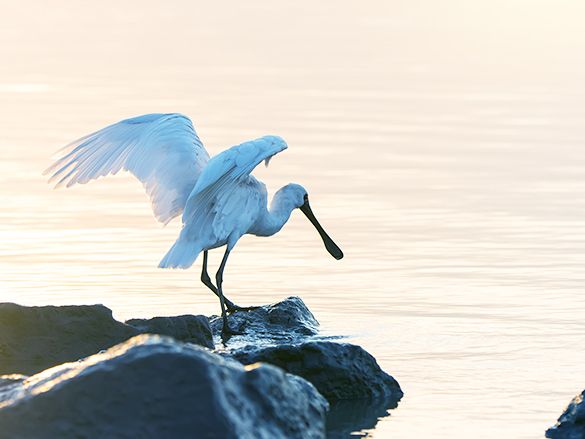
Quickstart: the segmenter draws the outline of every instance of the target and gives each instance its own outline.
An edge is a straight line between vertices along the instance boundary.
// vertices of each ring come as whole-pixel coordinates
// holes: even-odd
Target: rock
[[[257,365],[246,367],[196,346],[178,342],[168,337],[141,335],[108,350],[80,361],[55,367],[25,380],[2,398],[0,393],[0,438],[39,439],[63,437],[151,438],[324,438],[324,419],[327,403],[311,384],[270,365]]]
[[[585,439],[585,405],[584,401],[585,397],[585,390],[572,400],[563,413],[558,419],[557,424],[546,431],[546,437],[553,439]]]
[[[319,324],[313,315],[299,297],[290,297],[282,301],[274,304],[262,306],[250,311],[235,312],[228,317],[231,328],[243,333],[243,335],[234,337],[240,343],[244,343],[247,336],[253,342],[277,342],[292,341],[300,337],[305,337],[317,334]],[[216,316],[211,318],[211,324],[214,334],[220,335],[222,327],[221,317]]]
[[[113,319],[111,311],[102,305],[84,306],[63,306],[27,307],[3,302],[0,306],[0,374],[13,373],[23,373],[29,375],[49,367],[68,361],[76,360],[112,346],[137,334],[137,330]]]
[[[244,364],[249,364],[259,362],[266,362],[280,367],[288,372],[302,377],[310,381],[329,402],[345,399],[382,399],[389,400],[389,406],[396,406],[403,393],[397,381],[381,369],[373,356],[360,347],[352,344],[323,341],[311,341],[298,344],[285,344],[268,347],[245,346],[227,353]]]
[[[0,439],[4,438],[4,426],[9,419],[13,428],[18,428],[16,418],[33,420],[35,425],[52,424],[46,436],[35,436],[28,422],[21,422],[18,432],[5,437],[67,437],[78,428],[88,437],[323,437],[323,413],[327,404],[307,379],[333,403],[327,419],[328,437],[346,437],[352,432],[372,428],[379,418],[387,415],[387,409],[395,407],[403,394],[397,382],[380,368],[373,357],[360,347],[318,336],[318,322],[299,297],[291,297],[281,302],[230,315],[230,325],[245,334],[233,337],[217,351],[224,357],[230,357],[251,365],[246,368],[231,358],[221,359],[201,348],[191,347],[166,338],[136,338],[103,354],[93,356],[77,363],[58,367],[29,378],[21,375],[0,376]],[[211,322],[204,316],[157,317],[150,319],[133,319],[123,323],[114,320],[110,310],[100,305],[59,307],[23,307],[12,304],[0,304],[0,373],[36,373],[44,368],[94,354],[141,333],[152,333],[170,336],[178,340],[213,348],[212,331],[219,338],[222,321],[217,316]],[[200,398],[196,402],[184,388],[198,391]],[[202,366],[205,355],[211,355],[213,366]],[[212,407],[226,412],[222,419]],[[273,365],[302,377],[286,374]]]
[[[214,348],[213,337],[208,318],[202,315],[181,315],[183,316],[163,317],[156,317],[149,319],[132,319],[125,322],[127,324],[134,327],[141,333],[147,333],[170,336],[180,341],[192,343],[212,349]]]
[[[19,373],[30,375],[52,366],[91,355],[128,339],[143,332],[155,332],[159,330],[165,334],[169,333],[176,336],[183,336],[190,341],[209,347],[214,347],[209,326],[204,323],[208,318],[201,316],[182,316],[168,320],[139,321],[138,328],[113,319],[111,310],[101,305],[79,306],[59,306],[27,307],[9,303],[0,303],[0,374]],[[196,332],[203,328],[201,333]]]
[[[374,358],[361,347],[349,344],[317,340],[318,322],[299,297],[291,297],[279,303],[260,307],[251,311],[234,313],[229,316],[230,326],[243,334],[231,338],[220,353],[246,364],[261,362],[272,364],[310,381],[329,402],[345,399],[374,399],[384,401],[385,408],[394,408],[404,394],[395,379],[381,370]],[[221,318],[217,317],[210,322],[214,333],[220,335],[222,322]]]

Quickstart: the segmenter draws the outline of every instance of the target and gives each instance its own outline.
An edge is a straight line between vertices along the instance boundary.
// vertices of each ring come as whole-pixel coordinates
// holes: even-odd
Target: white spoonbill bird
[[[267,166],[271,157],[287,148],[285,141],[279,136],[266,136],[231,147],[210,159],[189,118],[180,114],[148,114],[120,121],[79,139],[59,151],[61,155],[45,172],[51,174],[49,181],[69,187],[124,170],[130,172],[140,180],[150,198],[156,219],[165,224],[182,212],[182,229],[178,238],[159,264],[161,268],[189,268],[203,251],[201,281],[219,297],[223,322],[223,336],[236,333],[228,327],[227,313],[248,309],[239,307],[225,297],[222,290],[223,273],[230,253],[242,235],[270,236],[281,230],[295,208],[299,208],[317,229],[329,253],[336,259],[342,259],[343,253],[323,229],[311,211],[307,191],[300,185],[292,183],[277,190],[268,209],[266,186],[249,173],[264,160]],[[216,275],[216,286],[211,282],[207,270],[208,250],[226,246],[226,250]]]

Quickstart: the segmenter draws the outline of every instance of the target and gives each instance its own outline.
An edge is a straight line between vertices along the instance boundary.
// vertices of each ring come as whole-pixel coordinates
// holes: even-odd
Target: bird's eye
[[[304,197],[304,202],[308,202],[308,194],[305,194]]]

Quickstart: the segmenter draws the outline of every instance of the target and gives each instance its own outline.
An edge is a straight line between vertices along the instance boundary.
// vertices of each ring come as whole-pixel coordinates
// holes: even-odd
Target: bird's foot
[[[244,332],[231,328],[230,326],[224,323],[223,328],[222,326],[221,338],[224,343],[228,341],[232,336],[238,335],[242,335],[245,333]]]
[[[227,303],[226,304],[227,313],[231,314],[237,312],[245,312],[254,310],[259,308],[259,306],[254,306],[242,307],[235,304],[231,302]]]

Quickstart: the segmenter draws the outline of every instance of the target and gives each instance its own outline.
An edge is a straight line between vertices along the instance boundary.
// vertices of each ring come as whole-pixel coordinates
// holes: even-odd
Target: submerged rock
[[[59,364],[88,356],[113,346],[143,332],[169,334],[210,348],[214,346],[207,318],[203,316],[185,316],[146,320],[135,320],[137,327],[114,320],[111,310],[102,305],[76,306],[55,306],[27,307],[9,303],[0,303],[0,374],[19,373],[29,375]]]
[[[359,346],[345,343],[339,343],[324,341],[309,341],[299,344],[284,344],[276,346],[258,348],[250,345],[239,348],[228,354],[244,364],[263,362],[273,364],[293,374],[303,377],[312,383],[330,402],[345,399],[383,399],[388,401],[388,408],[395,407],[404,394],[397,381],[381,369],[373,356]]]
[[[236,312],[228,316],[230,328],[243,333],[235,338],[241,343],[249,339],[254,342],[282,342],[295,340],[301,337],[317,335],[319,324],[311,312],[299,297],[290,297],[282,301],[274,304],[262,306],[249,311]],[[222,327],[221,317],[211,317],[211,324],[214,334],[220,335]]]
[[[89,357],[79,362],[61,365],[29,378],[11,387],[11,392],[0,392],[0,437],[25,439],[32,438],[38,439],[62,437],[153,438],[324,438],[324,419],[327,403],[311,384],[270,365],[257,365],[245,367],[235,361],[223,358],[196,346],[180,343],[166,337],[143,335],[134,338],[103,353]]]
[[[560,417],[555,425],[546,431],[546,437],[553,439],[585,439],[585,389],[581,394],[577,395],[571,402]]]

